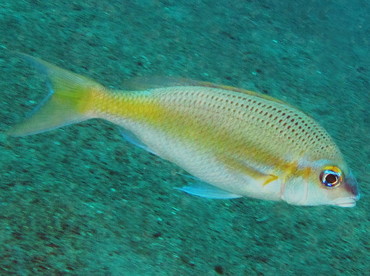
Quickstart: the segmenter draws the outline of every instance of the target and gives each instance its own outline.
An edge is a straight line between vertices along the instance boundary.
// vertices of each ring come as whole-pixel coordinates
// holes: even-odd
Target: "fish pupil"
[[[337,181],[338,177],[336,175],[332,174],[328,174],[326,177],[325,181],[326,179],[326,183],[327,182],[331,184],[335,183]]]

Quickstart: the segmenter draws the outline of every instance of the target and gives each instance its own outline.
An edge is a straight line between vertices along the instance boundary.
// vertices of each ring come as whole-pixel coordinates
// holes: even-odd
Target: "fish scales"
[[[282,161],[288,162],[293,158],[304,155],[307,160],[317,160],[324,157],[331,158],[335,156],[340,156],[340,152],[324,129],[317,124],[313,119],[302,112],[286,105],[256,96],[212,88],[191,86],[193,87],[173,87],[148,91],[144,93],[131,93],[101,94],[94,102],[95,116],[107,116],[107,120],[113,120],[124,126],[124,121],[130,119],[138,123],[153,124],[157,127],[184,139],[191,139],[207,148],[211,147],[229,153],[233,152],[242,153],[257,161],[262,161],[276,165],[284,165]],[[315,146],[320,141],[320,147]]]

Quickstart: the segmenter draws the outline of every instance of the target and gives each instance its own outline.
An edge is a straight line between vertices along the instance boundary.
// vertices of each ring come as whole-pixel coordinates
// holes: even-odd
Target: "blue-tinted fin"
[[[243,197],[240,195],[234,194],[214,186],[200,181],[198,182],[192,183],[187,186],[186,186],[179,188],[175,188],[177,189],[185,192],[192,195],[208,198],[217,199],[230,199]]]
[[[120,133],[125,140],[133,144],[138,147],[143,149],[155,155],[158,155],[153,151],[146,145],[140,141],[140,140],[135,134],[130,131],[123,128],[120,128]]]

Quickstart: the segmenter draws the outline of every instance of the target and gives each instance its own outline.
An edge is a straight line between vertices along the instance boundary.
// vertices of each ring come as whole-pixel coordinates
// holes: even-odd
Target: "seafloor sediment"
[[[307,275],[365,275],[370,271],[369,240],[369,170],[370,150],[369,45],[370,4],[366,1],[217,1],[153,0],[131,1],[78,1],[2,0],[0,7],[0,275]],[[21,120],[47,94],[44,80],[29,65],[16,58],[11,51],[24,52],[93,78],[112,89],[122,87],[124,80],[138,76],[178,76],[247,88],[276,97],[299,107],[319,121],[337,142],[360,183],[363,197],[355,208],[321,207],[298,207],[279,202],[270,202],[246,198],[231,200],[212,200],[190,196],[173,189],[188,182],[181,169],[122,140],[117,127],[109,123],[95,120],[37,135],[20,138],[8,137],[5,132],[12,124]]]

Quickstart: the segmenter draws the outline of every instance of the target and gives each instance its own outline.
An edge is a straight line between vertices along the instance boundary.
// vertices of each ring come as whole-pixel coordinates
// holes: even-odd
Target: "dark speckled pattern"
[[[0,219],[0,275],[313,275],[366,275],[370,270],[369,162],[370,158],[369,47],[370,3],[364,0],[310,1],[238,1],[216,0],[192,1],[178,0],[104,1],[92,0],[78,1],[2,0],[0,4]],[[47,93],[43,80],[30,66],[14,57],[7,49],[28,53],[95,79],[112,88],[123,87],[123,79],[138,76],[178,76],[232,85],[262,92],[281,99],[299,107],[319,121],[335,139],[360,182],[363,197],[355,208],[316,207],[308,208],[244,198],[226,201],[210,200],[188,196],[172,189],[184,185],[188,180],[178,168],[122,141],[116,126],[100,121],[93,121],[35,136],[16,138],[5,136],[5,129],[18,121]]]

